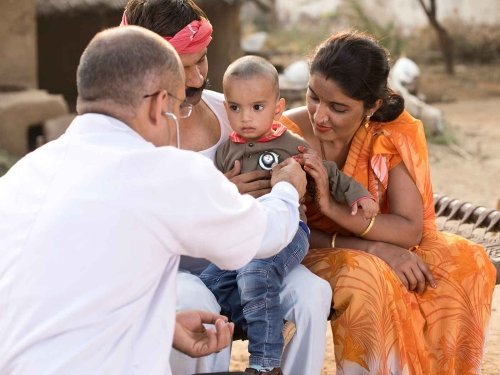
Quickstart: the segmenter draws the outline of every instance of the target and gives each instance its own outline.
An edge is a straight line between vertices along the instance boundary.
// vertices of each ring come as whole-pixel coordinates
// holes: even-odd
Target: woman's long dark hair
[[[373,114],[372,119],[376,121],[386,122],[391,121],[398,117],[404,109],[404,99],[387,87],[387,81],[390,69],[388,52],[370,35],[355,31],[347,31],[333,35],[319,45],[311,61],[310,74],[318,73],[329,79],[335,81],[346,95],[353,99],[363,101],[365,108],[372,108],[378,99],[382,99],[383,103],[379,109]]]

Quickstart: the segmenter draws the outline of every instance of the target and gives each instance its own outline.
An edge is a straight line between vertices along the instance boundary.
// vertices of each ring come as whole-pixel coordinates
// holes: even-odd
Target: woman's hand
[[[256,198],[271,192],[271,174],[269,171],[259,170],[241,174],[241,165],[240,161],[235,161],[233,168],[224,175],[237,186],[240,194],[249,194]]]
[[[329,180],[328,173],[320,156],[313,149],[302,146],[298,146],[298,150],[301,153],[293,157],[304,167],[304,170],[315,180],[316,197],[316,201],[321,211],[326,214],[332,203],[329,185]]]
[[[368,252],[384,260],[395,272],[407,289],[411,291],[415,291],[420,294],[424,292],[427,283],[433,288],[437,287],[435,281],[426,263],[416,254],[406,249],[393,245],[381,242],[373,242],[371,248]]]

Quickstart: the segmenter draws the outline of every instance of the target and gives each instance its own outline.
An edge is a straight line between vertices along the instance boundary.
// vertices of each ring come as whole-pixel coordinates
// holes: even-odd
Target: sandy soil
[[[500,96],[478,100],[460,101],[453,103],[436,105],[444,111],[448,127],[452,132],[461,150],[467,153],[460,154],[446,146],[430,144],[429,153],[434,191],[447,195],[488,207],[496,208],[500,201],[500,186],[498,182],[500,175]],[[500,356],[500,285],[497,285],[494,292],[489,336],[487,341],[486,354],[483,365],[483,375],[495,375],[500,374],[500,365],[497,360]],[[323,374],[334,374],[334,370]]]
[[[447,132],[454,141],[454,145],[450,146],[433,143],[429,143],[429,152],[434,190],[435,192],[489,207],[496,207],[500,199],[500,190],[498,182],[500,175],[500,97],[471,100],[462,100],[451,103],[435,105],[443,110],[447,126]],[[500,365],[497,360],[500,356],[500,286],[497,286],[494,293],[490,329],[487,345],[487,353],[484,360],[483,369],[483,375],[493,375],[500,374]],[[232,370],[244,370],[247,360],[247,342],[238,341],[233,344]],[[324,366],[321,375],[335,375],[335,367],[331,331],[326,332],[328,345],[325,354]]]

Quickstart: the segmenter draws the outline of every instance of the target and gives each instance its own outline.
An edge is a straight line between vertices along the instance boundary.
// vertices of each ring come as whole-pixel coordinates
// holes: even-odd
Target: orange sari
[[[386,196],[390,169],[403,162],[417,186],[424,204],[424,233],[421,243],[412,250],[427,263],[436,280],[437,289],[427,288],[422,295],[407,290],[393,271],[384,261],[365,252],[351,249],[311,249],[303,263],[313,272],[329,282],[333,291],[332,307],[336,311],[331,321],[338,374],[479,374],[485,345],[485,334],[489,321],[496,272],[482,247],[455,235],[442,233],[436,229],[432,189],[427,154],[427,147],[422,123],[405,112],[395,120],[387,123],[371,123],[368,128],[360,127],[353,139],[343,171],[364,185],[379,202],[382,214],[388,211]],[[342,229],[313,206],[307,209],[309,226],[331,234]],[[287,118],[282,118],[282,122],[293,131],[301,133],[297,125]]]

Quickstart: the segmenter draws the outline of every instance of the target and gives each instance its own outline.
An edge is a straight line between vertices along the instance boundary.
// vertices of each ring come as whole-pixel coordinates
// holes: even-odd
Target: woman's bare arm
[[[390,213],[378,215],[375,220],[371,229],[363,238],[367,239],[381,241],[407,248],[419,244],[421,239],[423,227],[423,205],[420,193],[403,163],[401,162],[389,172],[389,184],[387,194]],[[314,151],[308,150],[303,153],[305,170],[314,178],[316,183],[318,204],[323,214],[355,234],[363,233],[370,223],[360,212],[353,216],[349,207],[334,201],[329,193],[328,176],[321,160]]]

